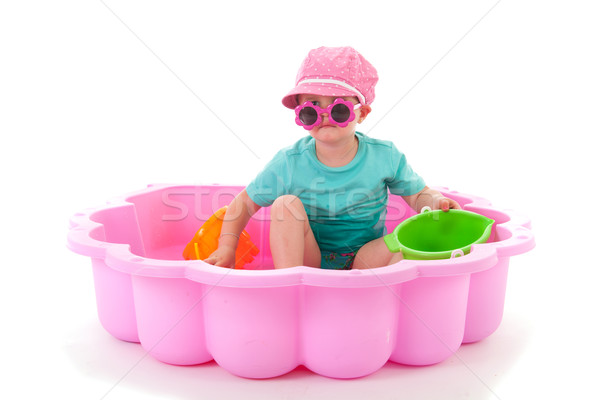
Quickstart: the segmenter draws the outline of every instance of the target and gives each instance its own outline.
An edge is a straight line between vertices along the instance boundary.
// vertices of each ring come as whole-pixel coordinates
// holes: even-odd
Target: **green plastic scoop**
[[[409,218],[398,225],[391,234],[384,236],[384,240],[389,250],[393,252],[402,252],[405,259],[413,259],[426,260],[450,258],[468,254],[472,245],[486,242],[489,238],[494,220],[488,218],[479,214],[463,210],[450,210],[446,212],[439,210],[427,211]]]

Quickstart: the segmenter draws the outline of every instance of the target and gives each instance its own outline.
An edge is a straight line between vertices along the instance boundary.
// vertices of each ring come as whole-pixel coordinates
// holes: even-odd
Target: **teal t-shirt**
[[[409,166],[404,155],[391,142],[371,138],[361,133],[355,132],[359,142],[357,153],[353,160],[345,166],[333,168],[322,164],[316,156],[315,141],[311,136],[305,137],[289,147],[280,150],[275,156],[246,188],[249,197],[260,206],[269,206],[280,196],[290,194],[299,197],[303,204],[309,218],[310,225],[321,250],[342,253],[356,251],[366,243],[385,234],[386,207],[388,198],[388,188],[391,193],[404,196],[415,194],[425,188],[425,182]]]

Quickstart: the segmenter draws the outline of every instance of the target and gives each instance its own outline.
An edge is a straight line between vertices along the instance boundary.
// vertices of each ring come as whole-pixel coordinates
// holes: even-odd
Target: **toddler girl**
[[[401,253],[391,253],[384,242],[386,210],[388,192],[402,196],[410,207],[419,211],[425,206],[435,209],[460,209],[458,203],[427,187],[422,179],[409,166],[404,155],[390,142],[371,138],[355,130],[369,115],[374,97],[374,88],[378,78],[375,68],[352,47],[320,47],[309,52],[298,73],[295,87],[282,100],[283,105],[295,111],[295,122],[310,134],[279,152],[256,177],[231,203],[225,216],[218,247],[205,261],[218,266],[231,267],[235,264],[235,252],[239,235],[253,215],[262,207],[271,206],[270,245],[275,268],[286,268],[300,265],[328,269],[375,268],[391,264],[403,259]]]

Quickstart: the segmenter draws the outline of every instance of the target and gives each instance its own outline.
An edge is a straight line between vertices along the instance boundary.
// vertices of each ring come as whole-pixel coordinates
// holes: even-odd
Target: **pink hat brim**
[[[311,94],[325,96],[335,96],[344,97],[348,96],[352,97],[356,97],[360,99],[357,93],[334,84],[328,83],[324,84],[320,83],[301,83],[289,92],[282,100],[283,105],[288,108],[293,109],[298,105],[297,98],[297,94]]]

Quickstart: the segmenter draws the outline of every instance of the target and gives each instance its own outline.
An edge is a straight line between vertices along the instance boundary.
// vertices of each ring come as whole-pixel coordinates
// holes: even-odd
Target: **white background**
[[[599,10],[596,1],[379,1],[297,2],[228,1],[91,1],[3,2],[0,6],[0,75],[1,267],[0,390],[15,398],[116,399],[333,399],[475,399],[590,398],[598,395],[599,322],[598,197],[597,179],[600,94]],[[360,128],[371,136],[393,140],[428,184],[484,196],[500,208],[513,208],[532,218],[537,244],[536,250],[511,260],[504,321],[497,332],[480,343],[461,347],[456,356],[432,367],[414,368],[391,364],[363,380],[332,380],[301,369],[274,380],[250,380],[234,377],[214,363],[191,367],[168,366],[146,356],[140,345],[121,342],[108,335],[97,321],[90,260],[69,252],[65,247],[69,216],[151,183],[205,183],[246,184],[277,151],[305,134],[279,100],[293,85],[296,71],[309,49],[322,45],[352,45],[377,67],[380,77],[372,113]]]

